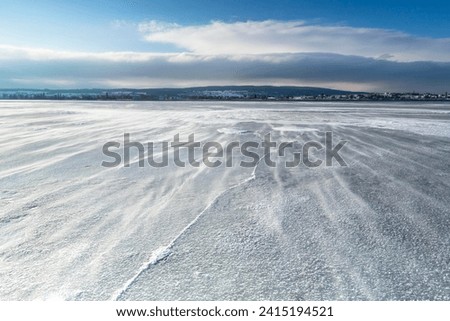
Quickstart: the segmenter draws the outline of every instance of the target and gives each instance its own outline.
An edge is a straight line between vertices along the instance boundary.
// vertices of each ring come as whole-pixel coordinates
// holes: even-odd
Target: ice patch
[[[319,131],[319,129],[313,128],[306,128],[291,126],[274,126],[273,129],[282,132],[310,132]]]
[[[360,123],[353,123],[352,125],[363,127],[367,127],[384,128],[392,130],[399,130],[412,132],[416,134],[423,135],[429,135],[445,137],[450,137],[450,128],[447,121],[414,119],[412,120],[406,118],[402,118],[394,121],[381,118],[374,118],[367,120],[363,121]]]
[[[251,131],[247,130],[238,129],[228,128],[220,128],[222,129],[217,129],[218,132],[222,134],[232,135],[235,134],[241,134],[248,133]]]

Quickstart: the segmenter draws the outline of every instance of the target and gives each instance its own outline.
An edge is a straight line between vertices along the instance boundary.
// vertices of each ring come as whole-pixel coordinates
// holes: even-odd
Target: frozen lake
[[[94,102],[0,101],[0,300],[7,300],[308,300],[450,300],[450,104],[386,103],[157,102]],[[138,153],[132,154],[131,166],[102,167],[102,161],[111,159],[102,153],[102,146],[109,141],[123,142],[123,133],[130,133],[132,140],[144,143],[170,141],[177,133],[184,142],[192,132],[199,142],[261,142],[268,132],[276,142],[322,142],[326,132],[332,132],[335,139],[348,141],[340,151],[348,166],[286,167],[283,160],[293,155],[291,150],[286,151],[285,158],[274,155],[275,168],[260,161],[256,167],[243,168],[238,165],[244,156],[235,153],[233,167],[186,166],[138,167]]]

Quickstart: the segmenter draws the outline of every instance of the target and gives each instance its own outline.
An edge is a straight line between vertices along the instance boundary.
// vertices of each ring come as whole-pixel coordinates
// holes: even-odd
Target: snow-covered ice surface
[[[69,300],[375,300],[450,300],[450,104],[379,103],[145,102],[95,102],[1,101],[0,107],[0,296],[2,300],[62,299]],[[232,168],[187,167],[139,168],[135,156],[130,168],[101,166],[102,160],[111,160],[102,154],[102,145],[109,141],[123,142],[123,132],[130,133],[133,141],[148,142],[170,141],[178,132],[182,141],[193,132],[198,142],[262,141],[264,134],[270,133],[276,142],[323,140],[325,131],[332,131],[335,139],[348,140],[341,153],[349,166],[285,168],[282,158],[274,158],[278,165],[273,169],[261,161],[255,168],[239,168],[238,161],[244,158],[236,154]]]

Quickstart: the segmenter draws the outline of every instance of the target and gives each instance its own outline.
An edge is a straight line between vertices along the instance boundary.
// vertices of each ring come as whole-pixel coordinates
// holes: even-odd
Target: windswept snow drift
[[[179,299],[206,300],[367,300],[450,300],[450,108],[449,104],[301,103],[261,103],[157,102],[153,103],[97,102],[1,101],[0,109],[0,300],[60,299],[71,300],[175,300]],[[261,142],[267,132],[278,142],[322,140],[326,131],[332,131],[335,139],[349,141],[341,151],[348,166],[285,168],[283,161],[292,157],[290,149],[285,157],[271,157],[278,162],[274,169],[261,161],[252,169],[237,166],[244,157],[235,153],[233,167],[177,167],[171,163],[165,168],[139,167],[135,152],[130,168],[101,166],[102,161],[111,160],[102,154],[102,145],[109,141],[123,142],[123,133],[131,133],[131,140],[143,143],[169,141],[179,132],[182,142],[193,132],[197,141],[216,141],[221,143],[253,141]]]

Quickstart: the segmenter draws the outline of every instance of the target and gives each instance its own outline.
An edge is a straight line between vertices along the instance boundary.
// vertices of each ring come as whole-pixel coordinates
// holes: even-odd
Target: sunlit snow
[[[0,300],[62,299],[69,300],[260,300],[450,300],[450,104],[368,103],[168,102],[91,102],[1,101],[0,107]],[[235,153],[233,167],[178,167],[171,163],[164,168],[140,167],[135,152],[130,166],[102,167],[102,145],[110,141],[123,142],[123,133],[130,133],[131,139],[141,143],[171,141],[177,133],[183,141],[193,132],[198,142],[216,141],[224,145],[230,142],[262,141],[267,132],[278,142],[322,140],[326,131],[332,131],[335,139],[348,141],[341,153],[348,166],[285,168],[283,158],[273,157],[278,166],[270,167],[261,161],[253,168],[238,167],[244,156]]]

